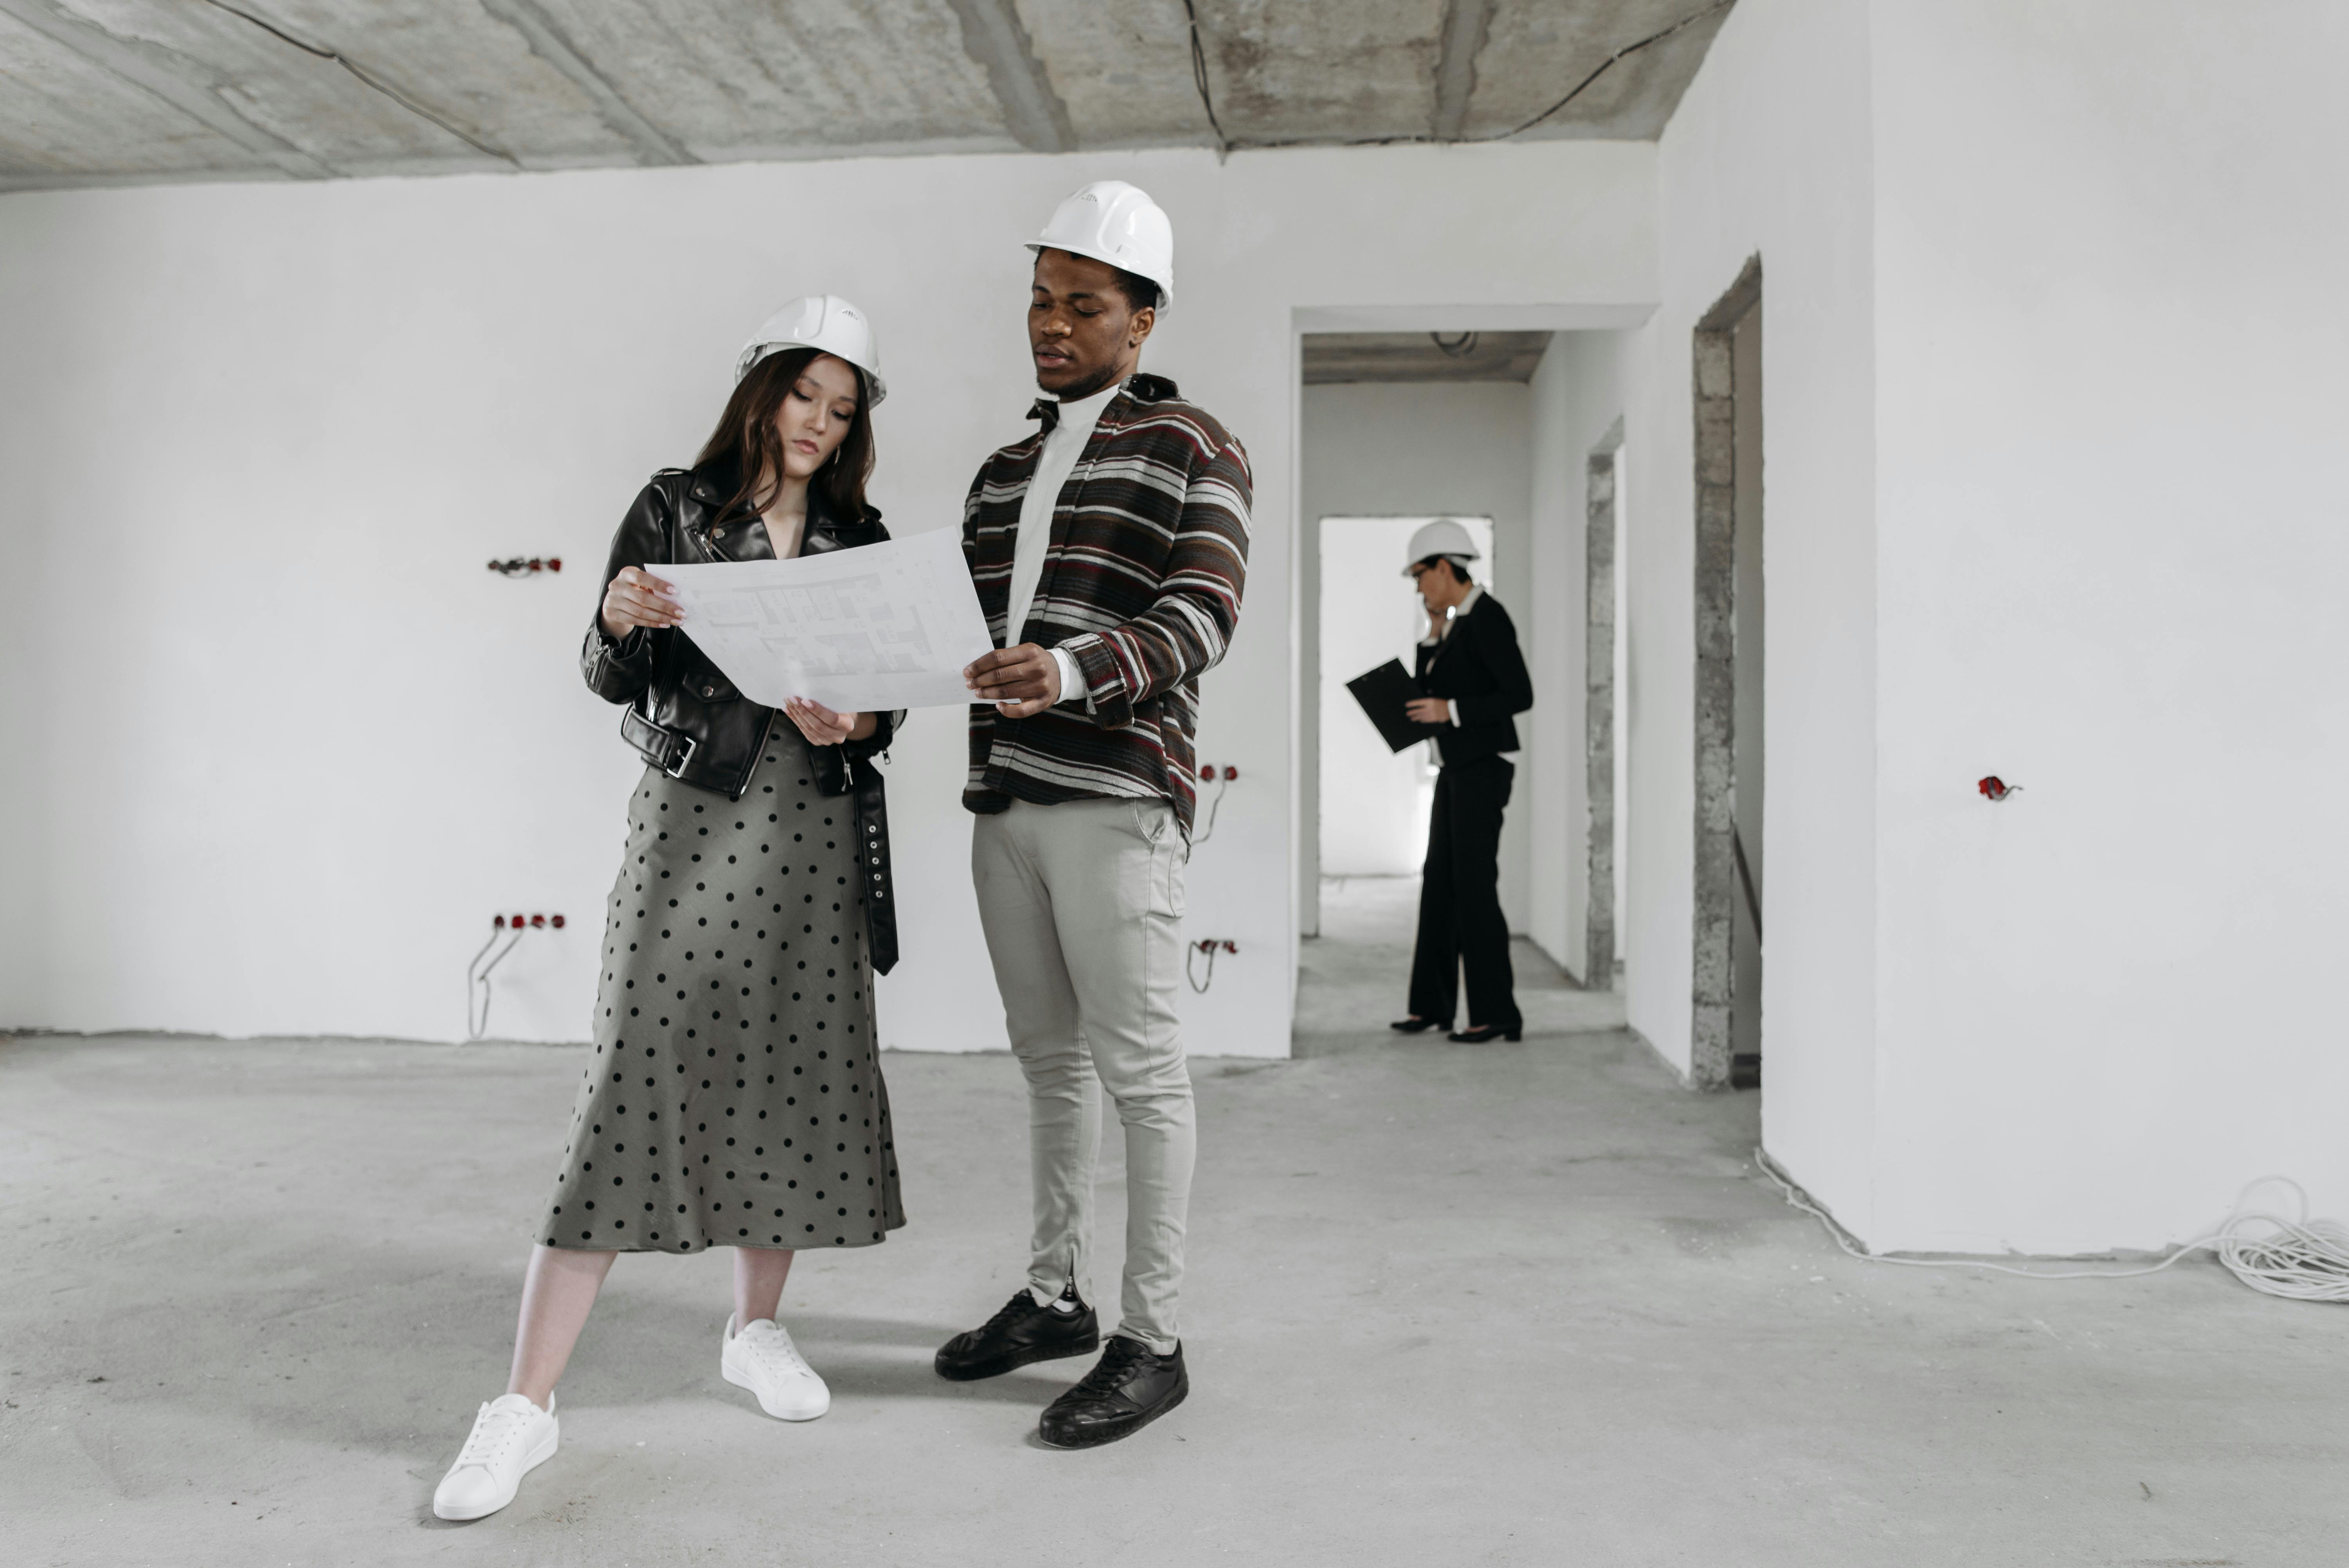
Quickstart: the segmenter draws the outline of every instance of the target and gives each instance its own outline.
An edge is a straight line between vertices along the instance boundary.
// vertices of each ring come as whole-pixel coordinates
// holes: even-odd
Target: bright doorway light
[[[1320,526],[1319,830],[1321,875],[1330,877],[1417,875],[1423,861],[1435,761],[1426,745],[1391,754],[1346,687],[1346,682],[1392,658],[1413,669],[1415,650],[1428,625],[1418,595],[1402,573],[1411,536],[1433,516],[1325,516]],[[1494,555],[1490,518],[1452,515],[1466,528],[1481,553],[1473,574],[1482,583]]]

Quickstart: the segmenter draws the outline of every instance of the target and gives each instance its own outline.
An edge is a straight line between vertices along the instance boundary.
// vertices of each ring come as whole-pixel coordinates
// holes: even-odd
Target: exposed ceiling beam
[[[336,175],[336,170],[239,114],[217,91],[218,83],[205,67],[161,46],[142,40],[126,39],[63,9],[55,0],[0,0],[0,11],[177,108],[221,136],[293,178],[321,179]]]
[[[985,68],[1009,133],[1030,151],[1054,153],[1074,150],[1078,143],[1067,108],[1051,85],[1010,0],[947,0],[961,24],[965,54]]]
[[[1475,63],[1485,44],[1496,0],[1448,0],[1441,38],[1441,50],[1435,74],[1435,105],[1431,131],[1435,140],[1447,142],[1460,140],[1475,84]]]
[[[700,160],[647,119],[581,55],[536,0],[479,0],[484,12],[511,26],[521,35],[533,53],[585,93],[606,125],[635,146],[640,162],[652,165],[698,164]]]

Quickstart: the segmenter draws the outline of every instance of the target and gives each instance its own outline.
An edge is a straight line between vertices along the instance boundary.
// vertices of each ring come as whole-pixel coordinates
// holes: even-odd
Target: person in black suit
[[[1521,1037],[1522,1019],[1514,999],[1508,931],[1497,894],[1497,846],[1520,744],[1513,717],[1533,706],[1532,686],[1511,618],[1502,605],[1475,583],[1467,570],[1478,552],[1465,528],[1452,520],[1436,520],[1413,534],[1405,574],[1413,578],[1429,614],[1430,631],[1416,653],[1421,696],[1407,706],[1413,719],[1446,727],[1434,738],[1442,764],[1434,791],[1409,996],[1410,1015],[1391,1026],[1407,1034],[1453,1026],[1460,973],[1465,971],[1470,1026],[1448,1034],[1450,1040],[1473,1043]]]

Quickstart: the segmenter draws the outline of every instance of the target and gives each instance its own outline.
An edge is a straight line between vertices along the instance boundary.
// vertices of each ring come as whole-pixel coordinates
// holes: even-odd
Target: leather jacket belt
[[[624,738],[657,769],[670,778],[680,778],[698,745],[695,738],[657,724],[632,705],[622,716],[621,728]]]

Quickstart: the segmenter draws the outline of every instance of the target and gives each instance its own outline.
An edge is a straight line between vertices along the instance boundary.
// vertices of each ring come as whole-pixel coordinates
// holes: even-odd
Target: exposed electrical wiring
[[[1184,8],[1186,15],[1189,49],[1195,88],[1209,124],[1216,136],[1219,160],[1228,156],[1235,144],[1222,127],[1213,102],[1200,27],[1195,0],[1184,0]]]
[[[1731,840],[1734,866],[1757,942],[1763,939],[1762,912],[1757,893],[1739,832],[1733,820],[1731,825]]]
[[[2266,1176],[2249,1183],[2239,1196],[2234,1211],[2218,1230],[2179,1245],[2154,1265],[2122,1269],[2039,1270],[1974,1259],[1926,1259],[1880,1255],[1867,1251],[1833,1217],[1802,1193],[1764,1150],[1754,1150],[1755,1161],[1791,1206],[1817,1219],[1841,1251],[1859,1261],[1916,1267],[1982,1269],[2034,1280],[2117,1279],[2141,1277],[2164,1271],[2193,1252],[2209,1248],[2241,1283],[2262,1293],[2295,1300],[2349,1302],[2349,1228],[2331,1220],[2308,1220],[2306,1192],[2288,1177]],[[2270,1184],[2290,1188],[2297,1199],[2298,1217],[2290,1219],[2248,1207],[2251,1192]]]
[[[1195,993],[1204,995],[1211,987],[1216,954],[1220,952],[1237,954],[1237,944],[1229,940],[1207,938],[1187,944],[1185,963],[1185,979]],[[1204,978],[1195,972],[1195,960],[1202,953],[1206,956],[1206,973]]]
[[[1449,358],[1465,358],[1474,355],[1477,346],[1480,335],[1473,331],[1461,334],[1449,339],[1443,333],[1431,331],[1428,335],[1438,351]]]
[[[480,1041],[486,1032],[491,999],[490,974],[518,944],[526,928],[518,921],[503,947],[484,966],[481,961],[504,934],[503,918],[499,917],[491,937],[468,965],[467,975],[468,1041]],[[478,1020],[475,1014],[475,998],[478,991],[480,1000]]]
[[[1621,60],[1669,38],[1735,4],[1735,0],[1720,0],[1661,30],[1615,50],[1561,98],[1511,130],[1495,136],[1475,139],[1481,140],[1507,139],[1530,129],[1563,109]]]
[[[1309,145],[1375,146],[1505,141],[1530,130],[1568,107],[1622,60],[1664,41],[1730,8],[1737,0],[1718,0],[1657,31],[1616,49],[1578,82],[1565,95],[1531,118],[1507,130],[1476,137],[1447,138],[1427,135],[1404,135],[1351,139],[1330,144],[1306,138],[1254,140],[1232,139],[1222,129],[1208,95],[1204,48],[1194,0],[1185,0],[1195,86],[1218,139],[1220,157],[1236,150]]]
[[[492,997],[491,974],[513,950],[527,930],[565,927],[564,915],[517,914],[509,917],[502,915],[492,916],[492,935],[467,966],[468,1041],[481,1041],[486,1032]],[[503,947],[498,949],[499,939],[511,931]],[[476,1019],[475,998],[479,994],[479,1012]],[[492,948],[498,948],[494,956],[490,956]]]
[[[1205,843],[1213,836],[1221,801],[1231,782],[1238,777],[1237,767],[1225,767],[1219,777],[1214,764],[1201,768],[1200,778],[1203,783],[1210,779],[1217,779],[1217,789],[1209,802],[1204,830],[1195,834],[1191,841],[1193,849]]]
[[[264,17],[220,0],[202,0],[205,4],[261,29],[311,56],[336,64],[364,85],[481,152],[519,169],[523,166],[512,154],[489,144],[418,102],[335,49],[309,43]]]

